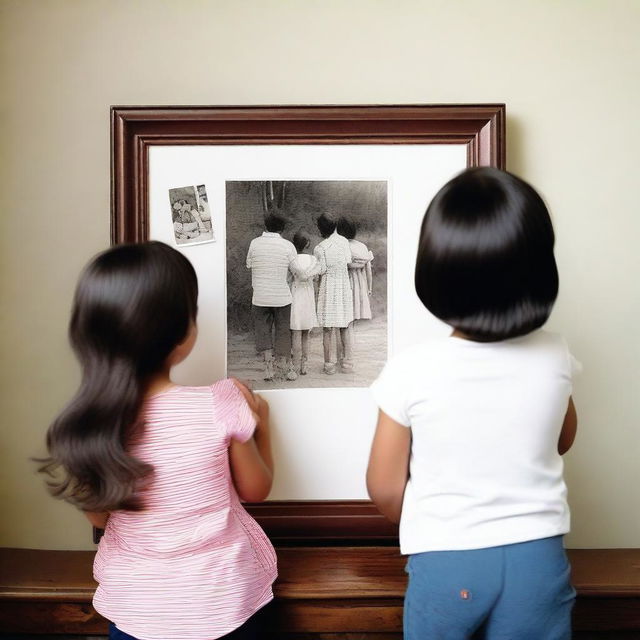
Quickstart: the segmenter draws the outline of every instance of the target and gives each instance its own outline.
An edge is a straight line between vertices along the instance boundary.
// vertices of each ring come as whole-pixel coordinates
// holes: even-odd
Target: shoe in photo
[[[323,369],[323,372],[328,375],[332,375],[336,373],[336,366],[334,363],[326,362],[325,361]]]

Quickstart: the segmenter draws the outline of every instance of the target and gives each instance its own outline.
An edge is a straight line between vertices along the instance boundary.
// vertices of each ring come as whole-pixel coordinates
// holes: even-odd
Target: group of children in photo
[[[251,270],[253,295],[252,304],[255,328],[256,349],[264,363],[264,380],[277,379],[292,381],[308,373],[309,341],[311,329],[322,327],[324,361],[322,371],[329,376],[339,371],[349,373],[354,371],[354,354],[353,321],[371,319],[372,269],[373,254],[363,243],[355,239],[357,227],[352,219],[345,217],[336,218],[323,214],[317,218],[317,227],[322,239],[309,254],[311,239],[302,229],[295,233],[291,242],[281,236],[287,223],[284,217],[270,212],[265,218],[265,232],[251,241],[245,265]]]
[[[211,216],[207,202],[201,200],[200,204],[195,204],[190,202],[185,199],[180,199],[172,205],[172,218],[175,237],[177,241],[183,241],[196,239],[205,234],[212,234],[212,223]]]
[[[570,525],[562,456],[571,446],[578,428],[571,383],[580,368],[562,336],[543,330],[558,295],[553,226],[544,202],[532,187],[507,171],[474,167],[449,180],[429,204],[420,233],[414,279],[417,296],[430,312],[452,328],[449,336],[425,337],[404,352],[393,354],[370,391],[379,411],[366,474],[368,494],[384,516],[399,524],[400,552],[407,556],[408,584],[404,604],[404,639],[570,640],[574,593],[562,540]],[[253,640],[276,637],[265,618],[277,573],[277,557],[271,541],[241,503],[266,500],[272,485],[271,422],[267,400],[231,378],[203,386],[176,385],[170,371],[190,354],[197,336],[198,284],[195,269],[182,253],[158,241],[115,246],[91,260],[77,286],[70,325],[70,340],[83,370],[80,388],[48,429],[48,458],[41,460],[51,493],[79,507],[94,526],[105,529],[95,560],[95,609],[111,622],[111,640]],[[265,233],[252,242],[246,264],[252,269],[257,348],[291,358],[291,328],[300,340],[295,354],[302,374],[310,327],[341,332],[340,353],[329,353],[325,340],[325,372],[353,367],[349,330],[354,318],[370,317],[371,253],[354,240],[354,224],[321,216],[317,225],[322,239],[308,255],[309,238],[298,232],[294,245],[280,236],[284,221],[268,216]],[[295,416],[304,430],[307,415]],[[310,283],[319,277],[317,295]]]

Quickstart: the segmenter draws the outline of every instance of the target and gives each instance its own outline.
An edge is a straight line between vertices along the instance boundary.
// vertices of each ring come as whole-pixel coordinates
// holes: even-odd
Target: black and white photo
[[[212,221],[205,184],[194,186],[189,186],[169,189],[169,198],[175,241],[177,245],[194,244],[213,241],[215,239],[212,226]]]
[[[387,182],[379,180],[298,180],[294,181],[226,181],[227,330],[227,375],[247,381],[256,389],[369,386],[385,364],[387,353],[387,235],[388,195]]]

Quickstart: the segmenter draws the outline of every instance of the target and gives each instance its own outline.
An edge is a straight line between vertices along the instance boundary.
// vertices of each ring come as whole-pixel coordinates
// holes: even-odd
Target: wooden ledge
[[[324,634],[354,632],[390,634],[389,638],[401,638],[402,602],[406,585],[405,560],[394,547],[283,547],[278,549],[279,577],[275,587],[274,629],[283,637],[293,637],[297,634]],[[46,633],[104,633],[107,624],[90,605],[96,585],[92,577],[93,551],[55,551],[0,548],[0,628],[15,632]],[[640,549],[609,549],[605,550],[569,550],[578,599],[574,614],[574,627],[581,630],[640,629]],[[303,637],[329,637],[311,635]]]
[[[404,568],[405,560],[394,547],[284,547],[277,550],[279,565],[279,578],[275,587],[277,597],[283,599],[304,599],[403,598],[406,583]],[[97,586],[92,576],[93,551],[57,551],[2,548],[0,552],[0,599],[21,599],[90,601]],[[640,597],[640,549],[568,550],[572,568],[572,581],[581,597]]]
[[[567,550],[572,568],[572,581],[579,595],[583,597],[623,597],[640,598],[640,548],[634,549],[599,549]]]

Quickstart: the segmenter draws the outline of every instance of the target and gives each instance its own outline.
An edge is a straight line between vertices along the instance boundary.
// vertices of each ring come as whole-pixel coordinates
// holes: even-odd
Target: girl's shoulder
[[[537,329],[525,335],[496,342],[475,342],[451,336],[448,340],[450,344],[447,355],[456,359],[464,358],[472,351],[476,357],[481,357],[486,361],[516,363],[520,366],[528,366],[533,369],[558,371],[565,375],[573,375],[579,373],[582,369],[581,363],[573,356],[566,340],[563,335],[543,329]]]
[[[252,422],[245,414],[252,415],[242,392],[232,378],[224,378],[209,385],[199,386],[186,386],[176,385],[165,391],[149,398],[148,412],[163,416],[166,410],[183,412],[187,414],[208,414],[212,409],[216,419],[228,426],[240,422]]]
[[[568,344],[563,335],[544,329],[537,329],[527,334],[494,343],[478,343],[492,345],[497,349],[510,349],[516,352],[532,352],[561,355],[565,355],[568,351]]]
[[[163,415],[165,411],[179,411],[190,412],[192,408],[203,408],[211,403],[212,393],[217,383],[213,385],[198,386],[178,385],[174,385],[163,391],[150,395],[145,398],[145,403],[146,413],[158,416]]]
[[[208,385],[174,385],[160,392],[151,395],[147,397],[147,401],[165,401],[170,402],[174,401],[194,399],[198,397],[202,397],[208,400],[214,397],[235,396],[240,393],[232,379],[220,379]]]
[[[354,258],[365,260],[373,260],[373,255],[366,245],[358,240],[349,240],[349,247]]]
[[[383,371],[384,377],[405,378],[409,379],[417,377],[421,378],[427,369],[434,366],[434,364],[438,359],[438,355],[446,346],[446,338],[435,337],[404,347],[389,357]]]
[[[405,410],[406,406],[405,402],[408,398],[416,395],[416,389],[424,390],[425,385],[433,378],[431,371],[436,363],[437,358],[433,357],[434,348],[437,351],[440,340],[436,339],[408,346],[391,356],[378,376],[370,387],[374,399],[380,408],[388,415],[401,424],[409,427],[410,421]]]
[[[524,337],[528,342],[530,348],[546,356],[550,360],[556,362],[558,367],[566,370],[570,376],[576,375],[582,372],[582,363],[574,356],[567,340],[564,335],[544,329],[539,329]]]
[[[244,398],[241,392],[233,378],[224,378],[214,382],[214,383],[205,388],[209,389],[215,399],[226,398],[234,400],[240,400]]]

